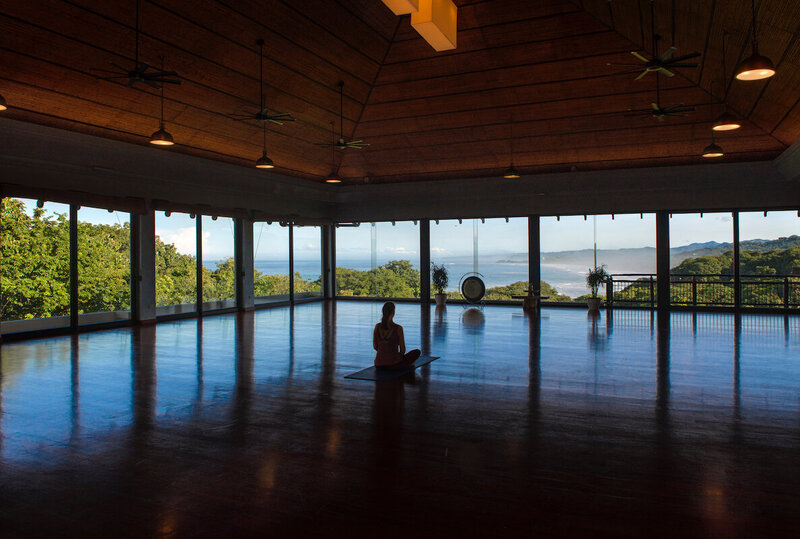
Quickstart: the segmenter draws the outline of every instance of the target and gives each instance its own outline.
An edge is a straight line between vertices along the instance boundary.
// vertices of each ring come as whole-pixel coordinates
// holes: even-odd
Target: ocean
[[[588,293],[585,283],[585,275],[589,268],[589,264],[545,264],[541,265],[542,279],[556,288],[557,292],[574,297]],[[479,261],[478,270],[487,288],[506,285],[519,281],[528,281],[528,269],[526,264],[508,262],[488,261],[490,262]],[[449,290],[457,290],[462,277],[474,273],[472,258],[445,262],[450,278]],[[320,275],[320,260],[295,260],[295,270],[304,280],[317,280]],[[288,274],[288,261],[256,260],[254,266],[257,271],[266,274]],[[363,260],[337,260],[337,266],[364,271],[371,269],[371,261]],[[206,261],[205,266],[212,271],[216,266],[215,261]],[[377,265],[388,262],[378,260]]]

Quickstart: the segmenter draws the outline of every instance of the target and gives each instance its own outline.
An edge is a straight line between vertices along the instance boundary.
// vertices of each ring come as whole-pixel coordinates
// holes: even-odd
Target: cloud
[[[432,253],[439,254],[445,254],[449,251],[447,249],[436,247],[431,247],[430,250]]]
[[[196,255],[196,231],[195,227],[185,227],[161,234],[163,241],[168,244],[174,244],[178,252],[182,254],[192,255]],[[203,235],[203,246],[206,247],[207,240],[211,233],[205,232]]]
[[[402,247],[388,247],[384,248],[384,251],[396,254],[414,255],[418,252],[414,250],[410,250],[406,248],[401,246]]]
[[[313,243],[307,243],[305,244],[300,246],[300,245],[296,246],[297,250],[308,251],[314,251],[319,250],[319,246],[318,246]]]

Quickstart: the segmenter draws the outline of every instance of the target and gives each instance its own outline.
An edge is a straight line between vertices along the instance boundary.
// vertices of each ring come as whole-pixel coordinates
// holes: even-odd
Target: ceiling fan
[[[653,72],[662,74],[668,77],[673,77],[675,74],[672,70],[676,68],[696,68],[700,64],[693,62],[685,62],[702,55],[698,52],[692,53],[680,56],[673,56],[677,50],[673,45],[661,54],[652,59],[648,59],[638,52],[634,51],[630,52],[632,56],[644,63],[644,70],[634,80],[639,80],[649,73]],[[657,54],[658,41],[662,37],[655,33],[654,20],[654,1],[650,0],[652,48],[653,54]],[[638,62],[629,64],[608,64],[611,65],[639,66]]]
[[[106,73],[106,75],[100,75],[96,78],[103,80],[128,79],[128,86],[132,87],[137,83],[141,83],[149,86],[155,89],[161,89],[161,84],[181,84],[178,75],[175,71],[154,70],[146,63],[139,61],[139,0],[136,0],[136,17],[135,32],[136,36],[135,51],[135,60],[133,69],[129,70],[114,62],[109,62],[115,69],[111,70],[107,69],[94,69],[94,71],[101,73]]]
[[[295,121],[295,118],[289,113],[283,113],[272,110],[265,106],[264,93],[263,64],[263,49],[265,41],[262,38],[256,41],[260,48],[260,110],[254,114],[237,114],[229,115],[229,117],[235,120],[254,120],[258,122],[269,122],[277,125],[281,125],[285,122]]]
[[[338,140],[334,143],[337,149],[344,150],[349,148],[356,149],[362,149],[370,145],[362,140],[348,140],[344,138],[343,133],[343,92],[344,82],[339,80],[338,85],[340,92],[340,131]]]
[[[638,111],[631,111],[632,115],[646,113],[663,122],[666,116],[681,117],[686,117],[688,112],[696,111],[696,106],[687,105],[683,103],[662,107],[660,101],[660,85],[658,77],[656,79],[656,102],[651,104],[651,109],[642,109]]]
[[[331,136],[334,143],[331,146],[331,171],[328,175],[324,180],[327,183],[331,184],[335,184],[342,183],[343,179],[339,175],[339,171],[341,167],[341,160],[338,166],[336,164],[335,149],[336,151],[336,137],[334,129],[334,123],[335,122],[331,121]]]

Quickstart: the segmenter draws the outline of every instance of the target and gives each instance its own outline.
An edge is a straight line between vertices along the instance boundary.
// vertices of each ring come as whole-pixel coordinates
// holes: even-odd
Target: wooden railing
[[[670,301],[671,305],[696,306],[735,306],[735,284],[731,275],[696,274],[670,274]],[[740,275],[740,307],[800,308],[800,275]],[[606,305],[643,306],[655,307],[657,300],[657,276],[653,274],[615,274],[606,282]]]

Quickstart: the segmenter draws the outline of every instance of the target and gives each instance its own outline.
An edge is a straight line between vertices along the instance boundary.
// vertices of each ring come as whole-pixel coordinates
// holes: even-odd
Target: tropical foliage
[[[0,305],[0,319],[7,321],[69,315],[70,291],[70,261],[69,219],[66,214],[48,214],[45,209],[33,208],[29,215],[22,200],[4,198],[0,207],[0,281],[2,285],[2,301]],[[130,269],[130,228],[128,223],[109,225],[80,222],[78,226],[78,313],[85,313],[129,310],[131,298]],[[196,299],[197,260],[195,256],[179,253],[174,246],[156,237],[156,299],[159,306],[194,303]],[[202,268],[203,302],[235,298],[235,271],[233,257],[217,262],[215,269]],[[289,294],[289,275],[266,275],[255,271],[255,295]],[[297,293],[320,290],[320,281],[306,281],[296,274],[294,282]]]

